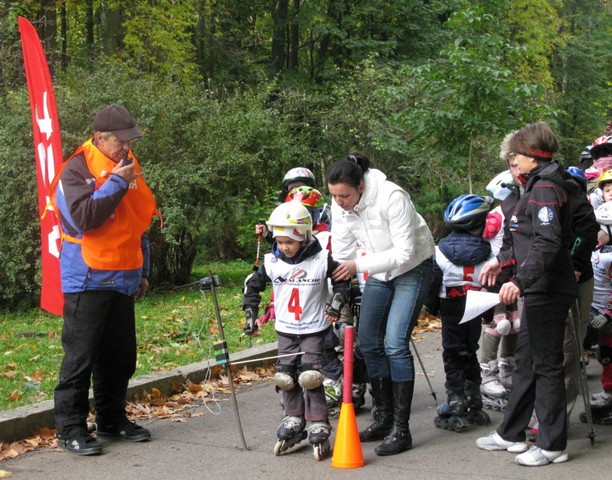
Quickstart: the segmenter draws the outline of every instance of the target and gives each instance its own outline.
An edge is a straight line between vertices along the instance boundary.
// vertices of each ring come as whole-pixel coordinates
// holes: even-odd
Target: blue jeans
[[[365,358],[369,377],[373,379],[390,377],[393,382],[413,381],[415,377],[413,357],[409,347],[412,331],[417,321],[431,282],[433,263],[431,259],[427,259],[417,267],[387,282],[381,281],[369,276],[363,292],[359,322],[358,338],[361,350]]]

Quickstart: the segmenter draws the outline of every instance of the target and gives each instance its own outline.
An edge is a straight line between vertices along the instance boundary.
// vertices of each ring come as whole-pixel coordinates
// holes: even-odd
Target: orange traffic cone
[[[358,428],[355,415],[353,402],[346,403],[342,402],[335,440],[332,459],[332,467],[349,469],[362,467],[365,463],[362,451]]]
[[[362,450],[354,408],[352,401],[352,383],[354,332],[354,326],[349,326],[345,327],[344,358],[343,401],[341,407],[334,447],[333,451],[332,462],[333,467],[350,469],[351,468],[359,468],[365,465]]]

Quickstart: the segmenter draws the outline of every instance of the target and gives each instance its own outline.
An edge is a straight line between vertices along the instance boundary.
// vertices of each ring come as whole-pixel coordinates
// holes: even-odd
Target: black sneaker
[[[57,435],[58,446],[71,453],[84,456],[89,455],[96,455],[102,453],[102,446],[96,439],[89,434],[83,431],[80,431],[69,436]]]
[[[114,438],[125,441],[138,442],[150,440],[151,436],[150,431],[133,422],[125,420],[121,423],[110,425],[96,424],[96,434],[98,437],[109,438]]]

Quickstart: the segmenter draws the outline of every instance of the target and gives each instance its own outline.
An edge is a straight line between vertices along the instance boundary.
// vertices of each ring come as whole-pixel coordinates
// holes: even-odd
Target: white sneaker
[[[481,437],[476,440],[476,446],[481,449],[489,451],[499,451],[506,450],[512,453],[519,453],[524,452],[529,448],[526,442],[513,442],[504,440],[495,430],[485,437]]]
[[[604,391],[591,395],[590,406],[594,408],[601,408],[609,406],[612,402],[612,395]]]
[[[516,464],[527,466],[542,466],[547,465],[550,463],[562,463],[568,461],[569,457],[566,451],[552,451],[544,450],[534,445],[529,448],[529,450],[515,457]]]

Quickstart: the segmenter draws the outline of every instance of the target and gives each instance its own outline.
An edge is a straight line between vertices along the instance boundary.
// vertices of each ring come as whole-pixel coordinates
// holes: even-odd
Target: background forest
[[[441,214],[447,202],[461,192],[483,193],[489,179],[504,168],[498,158],[499,143],[505,134],[533,120],[550,121],[562,145],[558,158],[566,165],[577,165],[580,151],[602,133],[607,119],[612,118],[610,1],[602,0],[165,0],[149,1],[50,0],[44,1],[3,1],[0,10],[0,308],[28,307],[39,303],[39,237],[34,154],[17,16],[27,17],[38,29],[52,72],[66,159],[90,133],[94,112],[110,103],[121,103],[131,111],[146,135],[133,146],[164,215],[164,229],[155,224],[150,231],[153,249],[152,284],[188,282],[194,263],[214,259],[254,259],[253,224],[269,215],[285,171],[298,165],[313,169],[323,192],[325,168],[351,150],[365,151],[377,168],[408,190],[436,236],[442,235]]]

